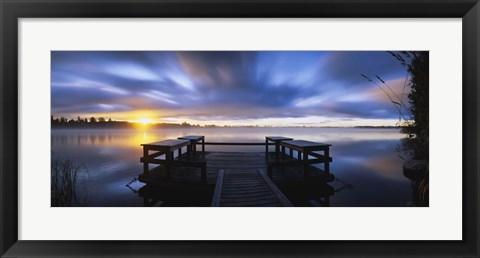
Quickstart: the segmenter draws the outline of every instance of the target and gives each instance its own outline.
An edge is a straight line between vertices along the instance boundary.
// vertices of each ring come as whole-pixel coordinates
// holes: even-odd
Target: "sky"
[[[134,122],[155,122],[228,125],[294,126],[390,126],[399,121],[399,112],[383,90],[387,90],[392,97],[398,96],[408,105],[407,95],[409,91],[406,70],[395,58],[384,51],[101,51],[51,51],[51,112],[54,117],[101,117]],[[377,74],[386,84],[377,79],[370,81],[361,76],[363,74],[373,79]]]

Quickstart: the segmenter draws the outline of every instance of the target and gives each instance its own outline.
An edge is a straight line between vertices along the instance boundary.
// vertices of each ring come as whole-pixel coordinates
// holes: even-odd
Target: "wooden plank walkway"
[[[221,169],[218,174],[215,190],[212,200],[212,207],[259,207],[263,206],[270,207],[280,207],[278,206],[291,207],[293,205],[270,179],[261,169],[256,169],[248,168],[240,169]]]

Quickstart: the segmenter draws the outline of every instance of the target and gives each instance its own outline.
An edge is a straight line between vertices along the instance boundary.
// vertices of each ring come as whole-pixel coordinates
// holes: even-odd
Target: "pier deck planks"
[[[216,186],[212,201],[212,206],[217,207],[251,207],[260,206],[275,207],[284,206],[288,207],[293,205],[283,194],[261,169],[220,169],[218,174]]]

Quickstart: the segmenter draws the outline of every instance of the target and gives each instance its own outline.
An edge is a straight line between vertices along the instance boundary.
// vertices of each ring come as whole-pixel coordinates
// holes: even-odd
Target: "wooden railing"
[[[207,145],[211,145],[228,146],[264,146],[267,144],[264,142],[206,142],[203,144]],[[275,143],[270,143],[267,145],[271,146],[269,145],[273,146],[274,144]],[[200,144],[200,145],[203,143],[197,143],[197,145]]]

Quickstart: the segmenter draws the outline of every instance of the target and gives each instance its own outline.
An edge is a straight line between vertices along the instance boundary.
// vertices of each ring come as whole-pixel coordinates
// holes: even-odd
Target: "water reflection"
[[[175,184],[169,183],[171,184],[153,185],[148,184],[142,187],[138,190],[138,194],[143,200],[143,206],[148,207],[156,206],[179,207],[210,207],[214,189],[214,185],[207,185]]]
[[[281,190],[287,197],[291,201],[294,206],[299,207],[327,207],[331,206],[330,201],[331,196],[333,196],[336,190],[330,185],[322,182],[308,181],[299,181],[297,182],[292,182],[276,183]]]
[[[264,142],[265,135],[279,135],[332,144],[331,153],[334,161],[331,165],[331,173],[356,187],[335,193],[343,185],[333,181],[329,186],[304,186],[305,191],[294,191],[288,186],[281,186],[299,201],[300,205],[363,206],[405,206],[412,201],[411,181],[403,175],[402,167],[403,161],[397,154],[396,148],[403,136],[395,129],[318,128],[198,128],[164,129],[138,128],[140,129],[54,129],[51,136],[52,150],[52,160],[67,157],[71,158],[89,169],[89,206],[144,206],[144,200],[124,186],[142,172],[142,165],[139,160],[142,155],[140,144],[189,135],[205,135],[207,141]],[[264,151],[264,146],[207,146],[207,151]],[[177,196],[187,197],[185,193],[176,192],[172,189],[163,189],[157,194],[178,193],[173,200],[163,200],[164,205],[180,205]],[[132,185],[135,191],[149,188],[139,182]],[[151,193],[156,191],[142,190],[142,193]],[[331,188],[335,190],[330,194]]]

